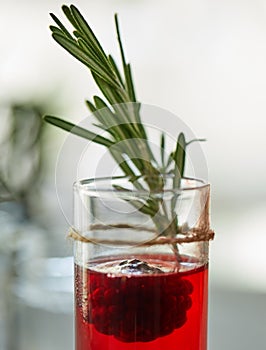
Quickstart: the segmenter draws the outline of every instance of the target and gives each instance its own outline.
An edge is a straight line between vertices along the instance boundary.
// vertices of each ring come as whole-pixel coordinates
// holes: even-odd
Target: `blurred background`
[[[212,226],[216,232],[215,242],[211,242],[209,342],[209,350],[235,350],[264,349],[266,341],[266,264],[265,257],[266,235],[266,163],[265,159],[266,143],[266,0],[225,0],[221,1],[201,0],[152,0],[123,1],[119,0],[76,0],[76,4],[89,21],[106,49],[118,58],[113,19],[113,13],[118,12],[127,56],[132,65],[138,99],[147,104],[159,106],[174,113],[188,125],[196,136],[207,138],[208,142],[202,144],[208,164],[209,178],[212,188]],[[89,114],[83,101],[98,92],[86,68],[61,49],[51,38],[48,27],[52,22],[48,12],[53,12],[63,18],[61,8],[62,2],[57,0],[32,1],[1,1],[0,20],[1,45],[0,50],[0,222],[1,226],[0,243],[0,350],[73,349],[72,244],[66,239],[68,224],[58,204],[55,186],[55,172],[58,156],[67,136],[61,130],[42,124],[41,118],[44,113],[62,116],[77,123]],[[66,186],[69,169],[67,164],[59,191],[68,193],[67,198],[71,198],[71,188]]]

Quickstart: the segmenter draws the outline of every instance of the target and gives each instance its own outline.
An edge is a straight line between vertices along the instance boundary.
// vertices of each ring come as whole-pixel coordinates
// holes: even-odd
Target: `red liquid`
[[[76,321],[76,350],[194,350],[207,350],[207,316],[208,270],[207,265],[199,267],[195,264],[184,264],[180,272],[168,272],[153,274],[117,274],[105,272],[101,272],[75,265]],[[169,266],[169,257],[161,256],[152,259],[142,256],[138,258],[156,267]],[[118,257],[118,264],[127,257]]]

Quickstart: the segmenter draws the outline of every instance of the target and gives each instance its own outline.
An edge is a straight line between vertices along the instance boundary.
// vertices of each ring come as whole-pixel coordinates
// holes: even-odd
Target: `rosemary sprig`
[[[165,135],[161,134],[161,165],[155,158],[149,146],[146,131],[140,116],[140,104],[137,100],[132,76],[131,67],[127,62],[122,42],[117,14],[115,14],[115,26],[122,63],[123,71],[120,71],[113,57],[105,52],[90,26],[77,8],[73,5],[67,6],[63,4],[62,9],[67,19],[74,28],[72,35],[54,14],[50,15],[57,26],[50,26],[54,40],[67,51],[89,69],[105,100],[95,95],[92,101],[86,101],[86,105],[93,114],[97,121],[96,126],[107,132],[108,136],[104,137],[54,116],[44,116],[45,121],[72,133],[107,147],[124,174],[130,178],[137,189],[143,189],[143,184],[139,180],[140,176],[144,179],[148,191],[152,193],[162,192],[164,184],[162,174],[169,172],[173,174],[173,188],[179,188],[181,179],[184,174],[186,151],[187,145],[193,141],[186,143],[184,134],[180,133],[177,140],[175,149],[167,159],[165,151]],[[177,217],[174,211],[177,199],[174,197],[171,204],[171,214],[167,213],[163,199],[157,198],[150,195],[145,202],[131,198],[130,203],[143,213],[151,216],[160,234],[174,236],[178,231]],[[176,253],[178,247],[173,247]],[[116,190],[125,190],[123,187]]]

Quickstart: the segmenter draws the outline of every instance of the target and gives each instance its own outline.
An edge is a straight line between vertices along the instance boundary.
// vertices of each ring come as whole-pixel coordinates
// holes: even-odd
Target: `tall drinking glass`
[[[130,179],[122,177],[86,180],[78,182],[74,185],[74,226],[71,234],[74,239],[75,279],[75,319],[76,350],[203,350],[207,350],[208,261],[209,240],[213,238],[213,233],[209,228],[209,185],[195,179],[182,179],[180,188],[173,190],[171,177],[164,178],[164,190],[160,192],[148,193],[144,190],[135,190]],[[157,215],[149,215],[146,210],[147,200],[157,204]]]

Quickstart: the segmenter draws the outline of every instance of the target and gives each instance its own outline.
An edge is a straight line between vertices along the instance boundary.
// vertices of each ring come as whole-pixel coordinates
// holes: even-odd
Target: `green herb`
[[[181,179],[184,173],[187,145],[184,134],[180,133],[177,139],[175,150],[167,157],[165,150],[166,139],[164,134],[161,135],[161,165],[155,158],[149,146],[146,130],[141,120],[140,111],[141,104],[137,101],[130,65],[126,60],[121,38],[117,14],[115,17],[115,24],[123,71],[121,72],[112,56],[105,52],[91,28],[77,8],[73,4],[69,7],[64,5],[62,9],[66,17],[74,28],[72,35],[55,15],[50,14],[57,26],[50,26],[54,40],[90,70],[93,78],[103,95],[105,100],[95,95],[92,101],[86,101],[87,106],[97,120],[97,127],[107,132],[106,138],[54,116],[45,116],[44,119],[48,122],[72,133],[107,147],[124,174],[130,178],[136,189],[143,189],[143,179],[150,194],[144,203],[137,199],[129,199],[130,203],[143,213],[150,216],[154,222],[159,233],[173,237],[178,233],[178,226],[177,217],[174,210],[176,204],[177,196],[173,197],[171,214],[167,213],[163,199],[155,197],[151,193],[160,193],[164,187],[164,179],[162,175],[172,173],[172,184],[174,189],[179,188]],[[116,187],[117,190],[126,191],[121,187]]]

